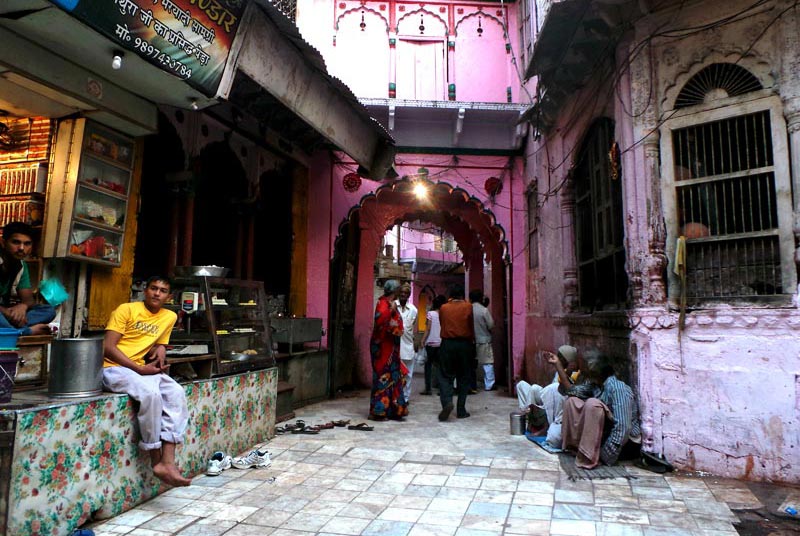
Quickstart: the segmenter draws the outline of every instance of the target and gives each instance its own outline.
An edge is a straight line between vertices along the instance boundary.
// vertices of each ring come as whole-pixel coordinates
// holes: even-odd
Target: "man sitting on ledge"
[[[33,230],[28,224],[21,222],[11,222],[3,227],[0,254],[0,328],[19,329],[21,335],[50,335],[51,331],[48,324],[56,317],[55,309],[48,304],[35,305],[28,268],[24,259],[29,256],[33,245]]]
[[[596,354],[586,359],[587,368],[586,372],[590,380],[600,387],[589,392],[588,384],[579,385],[567,390],[568,397],[563,406],[562,442],[564,450],[577,451],[575,463],[579,468],[592,469],[602,463],[612,465],[619,459],[630,459],[639,454],[641,437],[638,406],[632,389],[617,378],[608,358],[600,354]]]
[[[122,304],[113,312],[106,328],[104,344],[104,356],[103,383],[105,388],[111,392],[127,394],[139,403],[138,421],[142,438],[140,448],[149,451],[154,475],[171,486],[188,486],[192,482],[183,476],[175,463],[176,444],[182,443],[188,422],[188,411],[184,389],[166,373],[169,366],[165,364],[166,348],[177,314],[162,307],[170,292],[170,281],[166,277],[152,276],[147,280],[144,292],[144,301]]]

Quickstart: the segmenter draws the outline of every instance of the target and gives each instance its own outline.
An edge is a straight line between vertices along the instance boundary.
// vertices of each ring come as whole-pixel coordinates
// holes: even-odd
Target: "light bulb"
[[[192,99],[190,105],[192,110],[197,111],[199,108],[199,106],[196,100],[197,99]]]
[[[121,69],[122,65],[122,57],[121,53],[115,53],[113,57],[111,65],[113,70],[117,70]]]
[[[418,199],[422,200],[427,198],[428,192],[427,187],[424,183],[420,182],[414,185],[413,190],[414,194]]]

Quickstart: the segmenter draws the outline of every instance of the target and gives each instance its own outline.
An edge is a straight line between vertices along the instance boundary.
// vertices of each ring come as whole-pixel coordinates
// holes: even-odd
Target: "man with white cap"
[[[546,441],[550,445],[557,448],[561,447],[561,435],[562,411],[566,390],[576,382],[580,373],[578,369],[578,353],[575,347],[568,345],[562,345],[555,354],[546,351],[542,353],[548,361],[556,367],[556,373],[552,383],[544,387],[534,384],[532,385],[523,380],[517,383],[517,394],[520,409],[527,412],[538,409],[545,411],[548,425]]]

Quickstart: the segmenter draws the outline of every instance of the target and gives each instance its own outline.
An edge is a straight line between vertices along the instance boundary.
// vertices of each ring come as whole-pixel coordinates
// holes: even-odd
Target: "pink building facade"
[[[305,0],[298,2],[297,22],[303,37],[322,53],[330,73],[344,81],[395,139],[398,153],[393,164],[398,178],[378,182],[355,177],[359,167],[348,158],[318,159],[311,168],[308,264],[308,315],[324,318],[329,326],[328,341],[335,362],[334,383],[371,384],[369,345],[374,307],[374,264],[387,229],[404,222],[420,221],[452,235],[463,255],[466,272],[461,278],[467,288],[482,288],[490,295],[495,318],[515,318],[518,322],[499,322],[495,333],[498,375],[509,382],[520,376],[524,350],[525,291],[514,294],[514,280],[524,280],[526,267],[516,252],[524,246],[525,222],[522,146],[524,131],[516,125],[527,104],[519,104],[521,83],[514,59],[519,33],[506,31],[517,26],[516,6],[485,2],[437,2]],[[420,293],[443,292],[447,284],[441,276],[419,275],[412,300],[421,303]],[[414,197],[413,188],[422,183],[429,191],[426,200]]]
[[[778,1],[756,11],[748,2],[645,2],[539,1],[523,4],[526,73],[541,87],[533,127],[543,136],[529,139],[526,181],[532,223],[527,292],[525,371],[542,370],[538,352],[566,340],[584,350],[596,347],[616,357],[639,395],[646,450],[663,453],[677,466],[731,477],[796,482],[800,477],[800,375],[799,312],[797,308],[798,171],[800,162],[800,99],[797,9]],[[627,23],[633,29],[621,34],[618,29]]]

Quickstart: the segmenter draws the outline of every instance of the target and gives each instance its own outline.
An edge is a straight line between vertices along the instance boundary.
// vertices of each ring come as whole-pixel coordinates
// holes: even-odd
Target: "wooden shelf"
[[[168,364],[187,363],[199,361],[216,360],[216,354],[200,354],[202,355],[187,356],[183,356],[167,355],[166,358]]]

